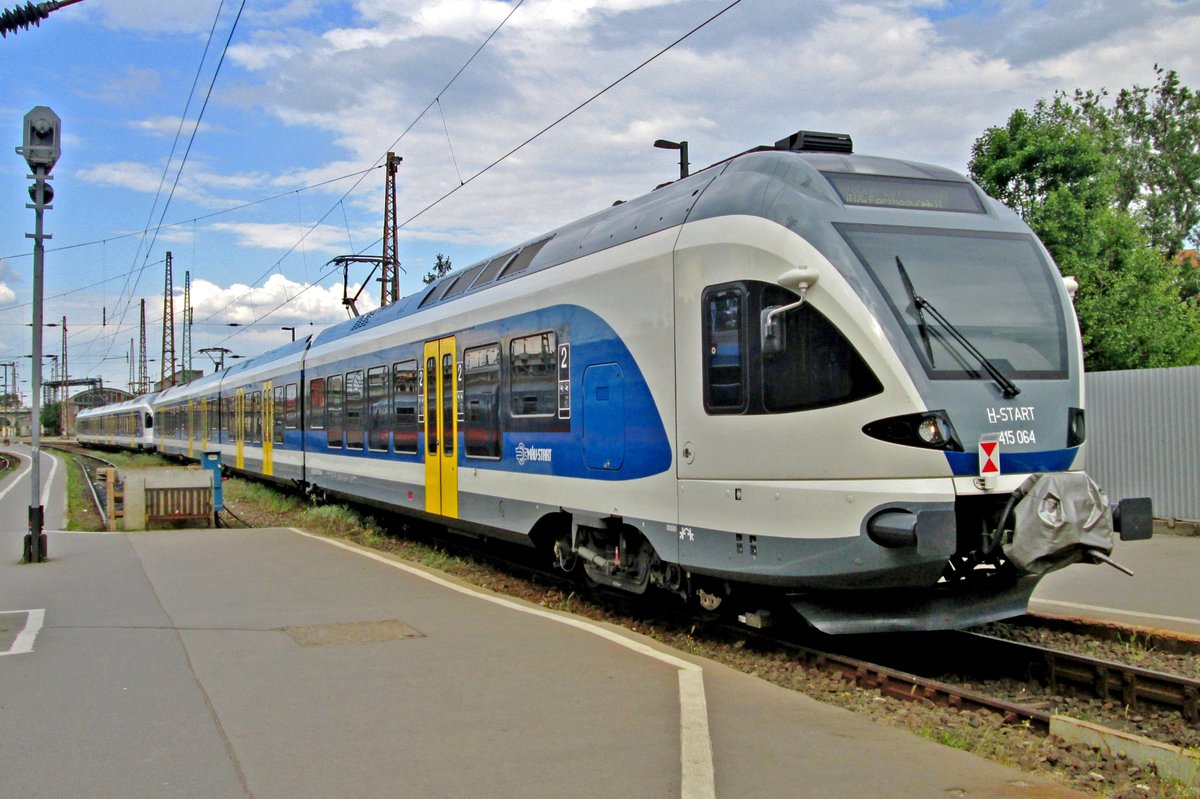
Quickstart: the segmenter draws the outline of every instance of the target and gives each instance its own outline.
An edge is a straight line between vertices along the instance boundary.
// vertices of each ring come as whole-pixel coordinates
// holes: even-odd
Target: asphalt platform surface
[[[1077,797],[1076,792],[827,705],[625,631],[489,593],[381,554],[289,529],[97,533],[61,533],[65,475],[48,457],[42,466],[50,561],[32,566],[18,563],[30,500],[28,466],[0,484],[0,789],[4,797],[639,797]],[[1199,625],[1192,575],[1200,539],[1166,537],[1120,546],[1113,557],[1136,570],[1132,579],[1105,567],[1074,567],[1048,579],[1035,596],[1047,608],[1086,616],[1093,609],[1122,610],[1155,627]]]

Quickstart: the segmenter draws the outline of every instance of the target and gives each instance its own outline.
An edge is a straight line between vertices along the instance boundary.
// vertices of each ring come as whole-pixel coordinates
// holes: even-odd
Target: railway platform
[[[7,766],[0,771],[0,796],[307,797],[684,797],[879,796],[1070,797],[1078,793],[818,702],[627,632],[481,591],[382,555],[288,529],[53,534],[50,562],[18,566],[19,532],[8,515],[0,539],[11,551],[0,563],[0,653],[0,738]]]
[[[1200,537],[1163,534],[1157,531],[1149,541],[1117,542],[1112,558],[1134,572],[1128,576],[1102,564],[1091,566],[1074,566],[1049,574],[1037,585],[1030,605],[1030,611],[1035,614],[1133,626],[1172,635],[1200,638],[1200,591],[1196,590],[1196,576],[1200,566]]]

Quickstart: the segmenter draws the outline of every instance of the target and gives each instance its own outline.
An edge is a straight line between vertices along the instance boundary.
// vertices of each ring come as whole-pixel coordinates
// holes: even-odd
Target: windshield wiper
[[[1000,387],[1004,399],[1012,399],[1021,393],[1019,388],[1006,376],[927,300],[916,293],[900,257],[896,255],[896,262],[906,289],[918,311],[919,329],[933,367],[933,359],[930,342],[924,319],[924,310],[928,312],[967,352],[977,359],[989,376]]]
[[[922,304],[917,302],[918,298],[906,269],[898,254],[895,260],[904,286],[910,299],[914,304],[917,316],[919,333],[924,344],[931,368],[936,367],[930,339],[927,328]]]

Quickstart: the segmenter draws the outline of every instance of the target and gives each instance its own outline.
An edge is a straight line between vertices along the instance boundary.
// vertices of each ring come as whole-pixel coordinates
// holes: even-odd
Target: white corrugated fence
[[[1106,492],[1111,502],[1127,497],[1148,496],[1153,499],[1155,517],[1200,520],[1200,366],[1091,373],[1086,375],[1086,470]]]

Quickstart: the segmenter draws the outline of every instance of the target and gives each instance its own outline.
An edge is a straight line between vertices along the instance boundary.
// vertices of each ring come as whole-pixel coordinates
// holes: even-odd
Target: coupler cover
[[[1107,557],[1114,547],[1112,515],[1104,493],[1084,472],[1061,472],[1031,475],[1016,492],[1023,495],[1014,508],[1014,526],[1011,541],[1004,544],[1003,551],[1016,568],[1023,573],[1040,575],[1086,559],[1093,552]]]

